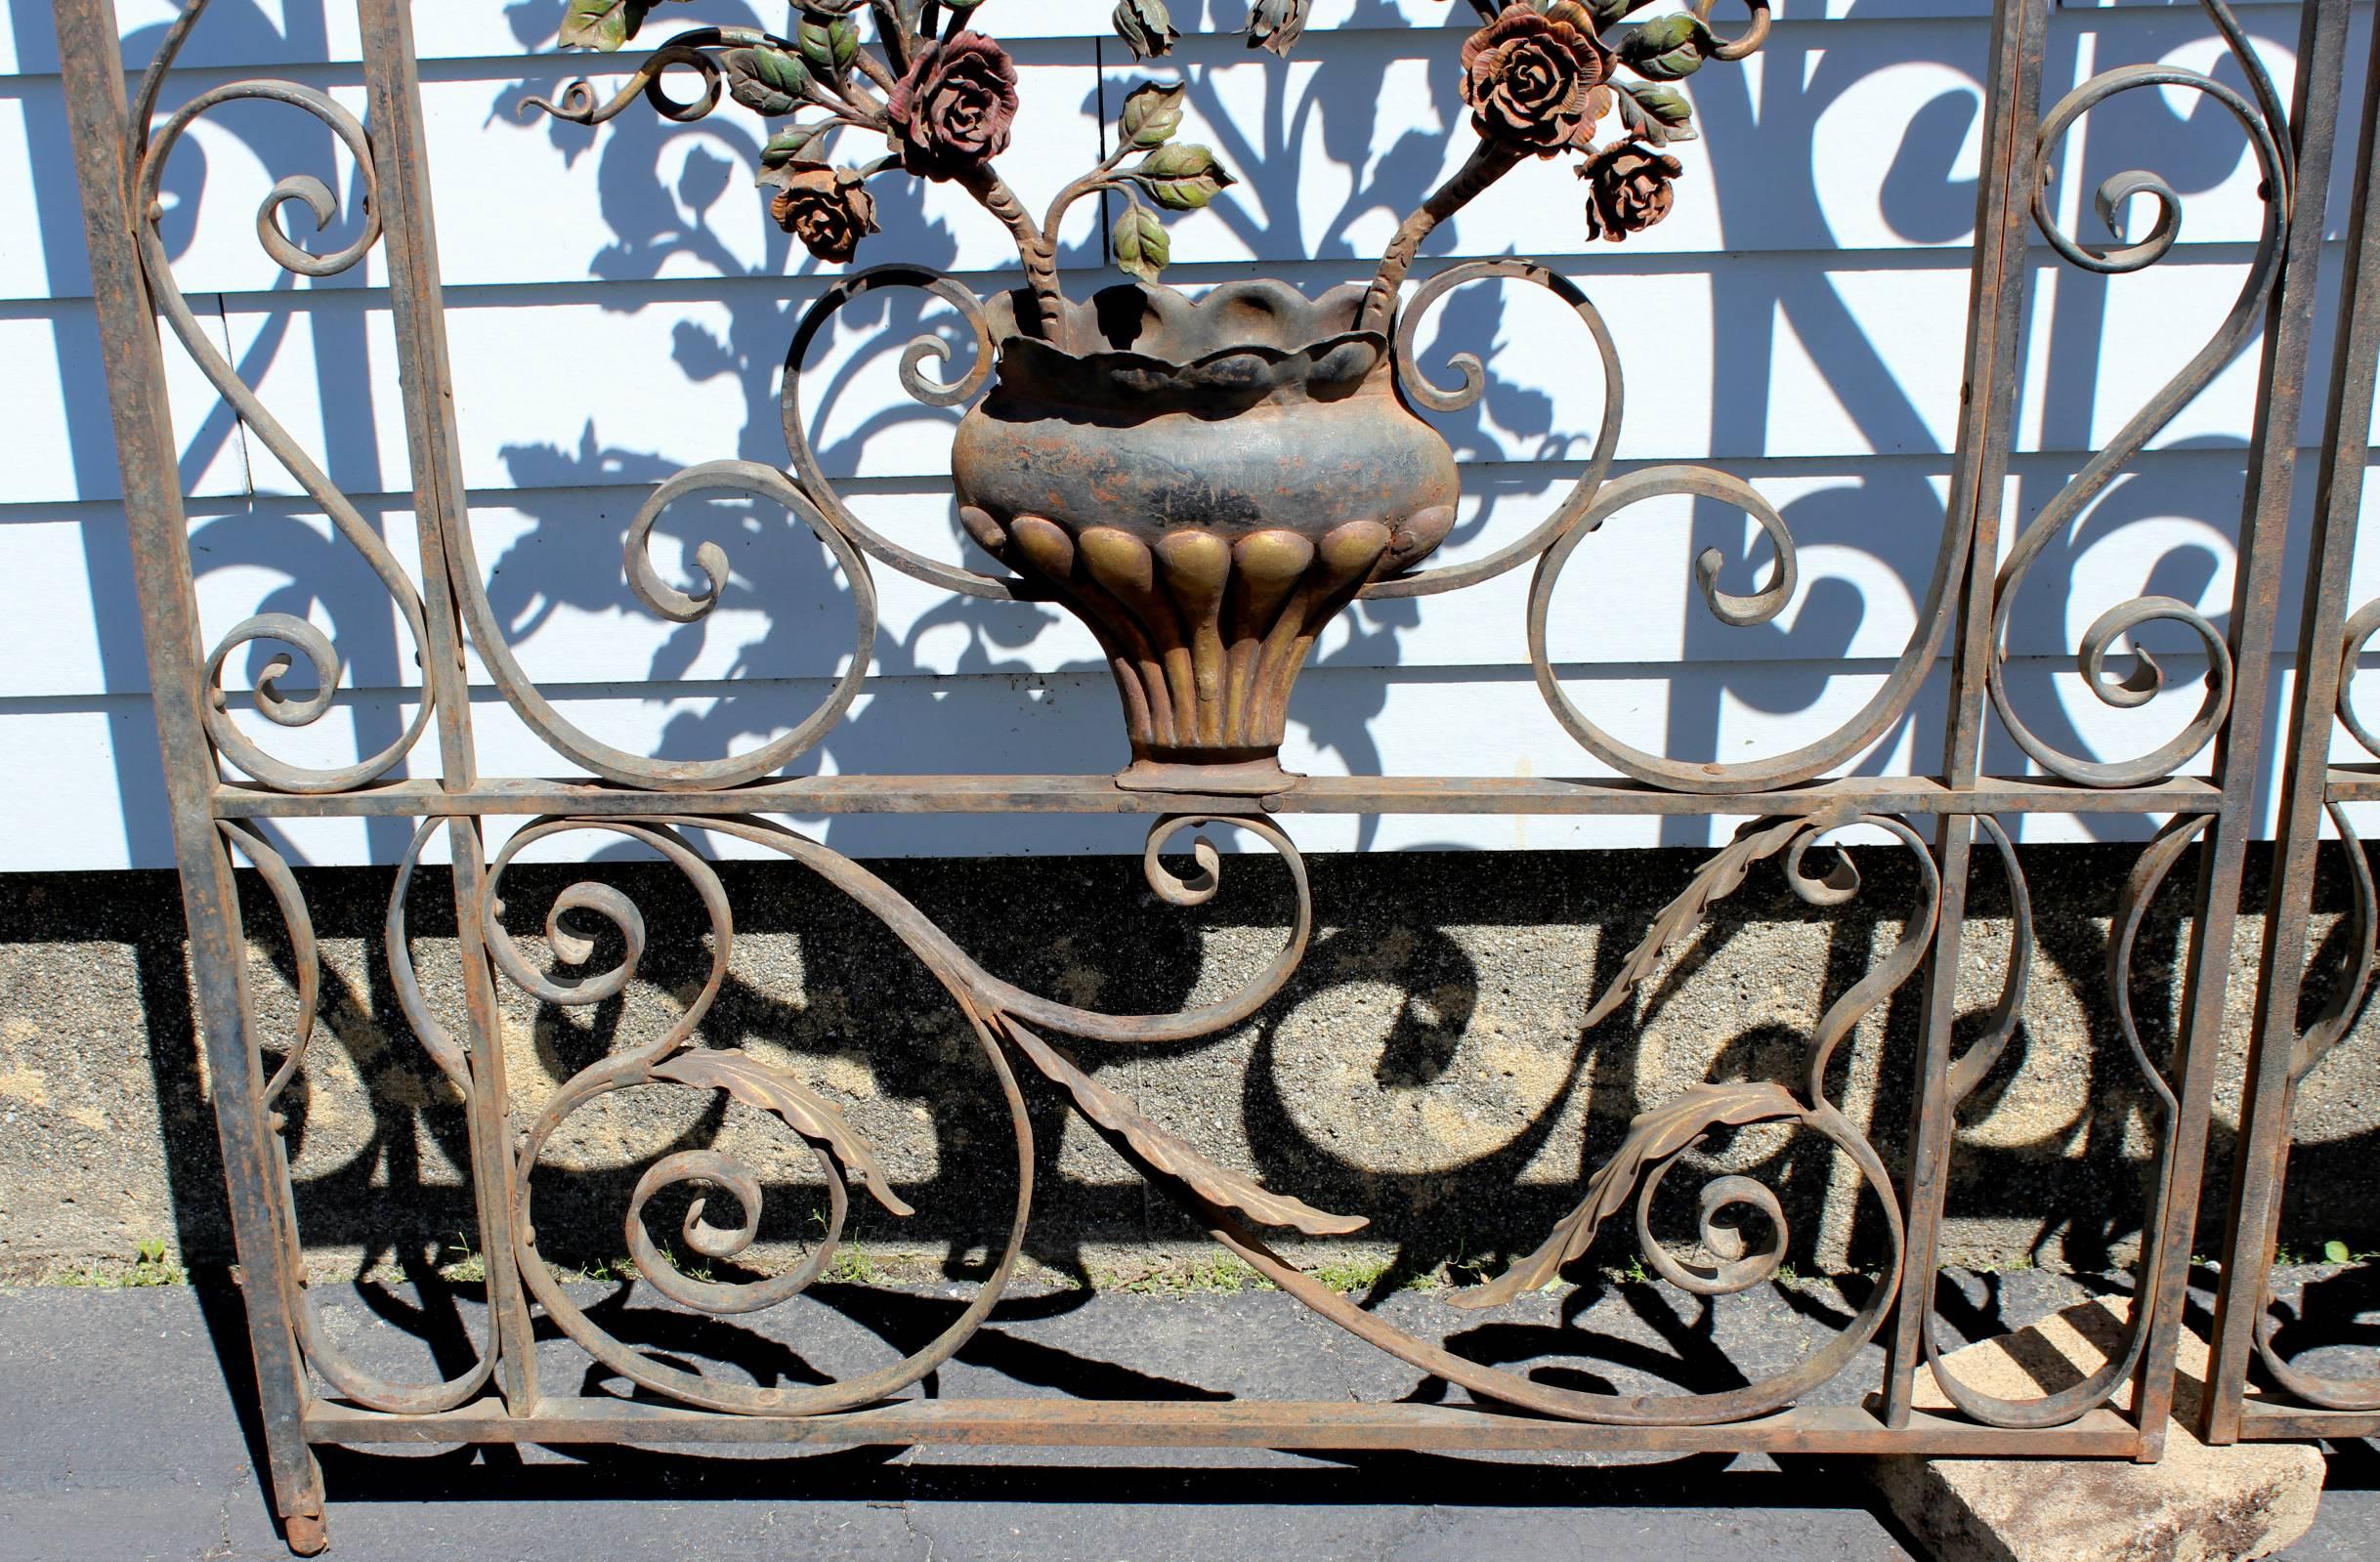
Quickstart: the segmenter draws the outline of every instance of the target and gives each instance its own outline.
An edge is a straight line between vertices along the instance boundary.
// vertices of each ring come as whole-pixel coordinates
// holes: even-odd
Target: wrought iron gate
[[[2315,478],[2309,573],[2284,765],[2277,854],[2246,1077],[2204,1422],[2209,1441],[2346,1439],[2380,1432],[2380,1374],[2339,1375],[2295,1358],[2305,1349],[2341,1345],[2300,1295],[2284,1314],[2271,1293],[2299,1087],[2349,1035],[2367,996],[2373,968],[2376,917],[2371,870],[2346,808],[2380,796],[2380,770],[2365,762],[2331,763],[2340,727],[2366,755],[2380,757],[2380,744],[2350,702],[2360,655],[2380,622],[2380,601],[2350,610],[2355,543],[2370,442],[2375,367],[2380,360],[2380,247],[2373,228],[2380,191],[2380,77],[2367,81],[2361,118],[2318,474]],[[2316,954],[2310,944],[2319,841],[2326,818],[2342,842],[2338,856],[2351,890],[2339,969],[2320,973],[2320,1006],[2309,1019],[2300,1008]],[[2353,1273],[2325,1284],[2355,1286]]]
[[[277,1502],[295,1548],[323,1544],[322,1490],[311,1450],[328,1443],[757,1442],[1505,1450],[1777,1450],[2158,1456],[2173,1397],[2243,864],[2271,684],[2304,369],[2351,6],[2308,0],[2289,104],[2268,79],[2222,0],[2204,0],[2250,91],[2210,75],[2133,65],[2094,77],[2045,113],[2039,101],[2049,0],[1999,0],[1987,71],[1964,398],[1948,502],[1921,620],[1890,679],[1853,720],[1787,755],[1739,765],[1684,763],[1613,739],[1562,688],[1544,647],[1553,584],[1583,538],[1616,511],[1653,495],[1691,492],[1743,510],[1776,553],[1769,587],[1749,598],[1703,588],[1723,622],[1763,622],[1783,608],[1795,578],[1783,519],[1736,478],[1704,468],[1657,468],[1604,481],[1608,437],[1573,498],[1501,564],[1538,571],[1530,604],[1537,680],[1563,725],[1618,779],[1298,778],[1176,764],[1126,776],[786,777],[779,773],[833,727],[867,676],[872,569],[901,570],[956,590],[1009,597],[1036,592],[1019,577],[973,574],[923,561],[856,522],[809,459],[797,401],[802,343],[848,298],[876,285],[927,286],[974,324],[981,357],[963,381],[921,374],[915,348],[904,380],[953,405],[980,393],[992,371],[984,306],[945,277],[890,268],[836,289],[799,332],[786,379],[791,471],[729,461],[663,484],[632,533],[628,570],[638,596],[668,616],[699,616],[709,603],[662,581],[636,544],[672,499],[705,489],[747,491],[780,504],[818,536],[860,606],[850,673],[811,718],[777,741],[732,760],[664,764],[611,748],[574,728],[510,657],[474,551],[457,455],[409,0],[359,0],[369,110],[361,122],[313,89],[264,81],[203,91],[161,118],[159,89],[205,1],[191,0],[129,103],[112,0],[56,0],[61,48],[211,1079]],[[1709,1263],[1688,1262],[1646,1232],[1641,1210],[1671,1164],[1717,1128],[1783,1122],[1829,1142],[1864,1183],[1890,1237],[1890,1267],[1835,1341],[1792,1370],[1718,1394],[1630,1395],[1577,1391],[1455,1355],[1362,1309],[1266,1245],[1259,1227],[1321,1235],[1359,1224],[1204,1161],[1042,1036],[1095,1046],[1216,1034],[1256,1011],[1289,980],[1313,915],[1290,822],[1305,813],[1758,815],[1654,928],[1610,997],[1615,1002],[1763,857],[1813,905],[1840,905],[1857,887],[1808,851],[1854,822],[1883,830],[1915,864],[1918,903],[1888,957],[1830,1009],[1809,1038],[1804,1077],[1701,1086],[1638,1119],[1576,1212],[1500,1279],[1456,1299],[1492,1306],[1550,1280],[1634,1201],[1646,1258],[1671,1282],[1712,1297],[1764,1283],[1782,1247],[1746,1252],[1710,1223],[1729,1208],[1764,1216],[1783,1239],[1774,1196],[1743,1178],[1720,1179],[1703,1201]],[[555,1280],[539,1253],[530,1173],[573,1111],[632,1083],[720,1093],[770,1113],[816,1151],[840,1225],[847,1182],[899,1208],[869,1150],[827,1100],[738,1051],[692,1040],[733,947],[728,894],[696,843],[720,836],[788,858],[878,918],[932,971],[967,1019],[1016,1135],[1019,1191],[1004,1258],[953,1323],[898,1366],[847,1382],[763,1387],[709,1378],[634,1349],[592,1321]],[[2040,1400],[2000,1400],[1959,1382],[1939,1362],[1937,1240],[1959,1112],[2015,1034],[2031,935],[2023,882],[2003,820],[2031,813],[2123,814],[2162,821],[2111,913],[2110,996],[2159,1119],[2152,1203],[2127,1333],[2104,1371]],[[248,992],[235,861],[245,860],[283,919],[304,970],[316,958],[298,879],[253,822],[306,817],[398,818],[417,829],[388,914],[392,978],[415,1038],[466,1103],[491,1335],[473,1366],[447,1382],[382,1382],[349,1362],[319,1325],[305,1287],[277,1101],[300,1071],[312,1010],[296,1035],[262,1034]],[[1034,1161],[1022,1091],[1051,1086],[1223,1245],[1322,1317],[1469,1393],[1474,1405],[923,1400],[908,1392],[984,1323],[1010,1275],[1030,1211]],[[1234,995],[1172,1015],[1120,1018],[1023,992],[981,967],[881,878],[769,817],[865,812],[1136,814],[1152,819],[1145,869],[1169,903],[1212,894],[1219,859],[1168,868],[1159,850],[1187,825],[1229,823],[1257,837],[1291,871],[1298,891],[1286,947],[1271,967]],[[315,255],[287,236],[292,202],[326,219],[336,199],[319,182],[293,176],[275,189],[258,230],[290,272],[326,276],[384,247],[396,322],[422,566],[409,573],[223,358],[177,290],[156,206],[164,160],[191,122],[225,102],[264,98],[316,116],[353,152],[370,195],[363,233],[343,250]],[[2181,198],[2153,176],[2126,174],[2101,190],[2102,213],[2145,193],[2160,206],[2152,232],[2136,242],[2089,245],[2059,230],[2040,194],[2061,138],[2116,94],[2154,88],[2204,94],[2244,135],[2263,174],[2263,230],[2229,319],[2178,377],[2045,507],[2019,523],[2005,509],[2030,236],[2036,228],[2065,263],[2104,274],[2143,270],[2174,239]],[[2161,676],[2145,655],[2120,674],[2107,664],[2132,628],[2178,621],[2200,637],[2211,667],[2198,715],[2173,740],[2128,763],[2064,753],[2026,721],[2000,675],[2010,605],[2034,560],[2232,358],[2262,353],[2233,600],[2227,630],[2171,598],[2144,597],[2094,623],[2077,651],[2092,692],[2111,703],[2139,703]],[[275,670],[303,657],[320,690],[282,691],[270,673],[254,690],[260,711],[302,727],[328,707],[338,655],[319,629],[270,613],[201,640],[158,317],[392,593],[419,652],[420,713],[388,748],[354,765],[316,770],[275,758],[228,715],[226,657],[252,642],[287,647]],[[589,883],[556,905],[610,921],[631,955],[616,972],[559,979],[526,957],[496,916],[507,865],[526,844],[574,830],[648,848],[687,877],[711,918],[710,978],[664,1034],[622,1047],[569,1081],[524,1134],[508,1121],[498,984],[553,1001],[591,1002],[633,977],[644,925],[618,891]],[[2269,1253],[2289,1086],[2340,1026],[2274,1042],[2293,1013],[2315,834],[2323,803],[2372,793],[2371,781],[2324,771],[2342,643],[2356,648],[2374,616],[2341,610],[2376,340],[2373,258],[2359,253],[2359,286],[2338,390],[2292,760],[2280,905],[2270,938],[2262,1053],[2235,1254]],[[1920,981],[1923,1036],[1904,1176],[1828,1098],[1827,1063],[1843,1035],[1891,992]],[[2168,1062],[2151,1057],[2132,1023],[2132,948],[2147,909],[2177,866],[2198,852],[2177,1044]],[[2009,877],[2019,908],[2003,1000],[1979,1038],[1955,1048],[1952,1010],[1978,845]],[[459,1034],[426,1003],[407,951],[404,899],[431,843],[450,854],[466,1026]],[[466,684],[466,645],[558,757],[593,781],[483,776]],[[1618,370],[1592,303],[1560,277],[1519,262],[1458,267],[1407,300],[1394,340],[1401,394],[1427,406],[1466,394],[1429,386],[1411,367],[1413,322],[1452,286],[1488,277],[1554,289],[1601,342],[1618,421]],[[1946,660],[1950,715],[1937,762],[1908,775],[1824,779],[1903,716],[1930,670]],[[760,1190],[751,1170],[715,1152],[679,1153],[648,1171],[628,1211],[630,1242],[653,1192],[686,1182],[727,1191],[746,1212],[737,1229],[689,1222],[701,1251],[729,1258],[749,1239]],[[650,1266],[665,1296],[719,1315],[766,1306],[801,1291],[828,1250],[798,1272],[733,1286]],[[541,1320],[638,1389],[637,1396],[575,1395],[539,1380],[531,1331]],[[2229,1297],[2212,1414],[2220,1436],[2236,1397],[2260,1294]],[[1802,1403],[1884,1344],[1876,1390],[1863,1406]],[[2007,778],[1982,771],[1988,710],[2037,772]],[[1383,571],[1361,588],[1394,596],[1469,583]],[[2254,1406],[2244,1435],[2306,1435],[2312,1423]],[[390,779],[434,724],[439,772]],[[1192,688],[1122,669],[1127,703]],[[1920,1370],[1931,1368],[1954,1411],[1917,1408]],[[531,820],[491,855],[481,824]],[[1039,558],[990,519],[986,545]],[[1160,724],[1135,708],[1136,753]],[[2212,747],[2207,779],[2177,774]],[[581,943],[548,923],[556,955]]]

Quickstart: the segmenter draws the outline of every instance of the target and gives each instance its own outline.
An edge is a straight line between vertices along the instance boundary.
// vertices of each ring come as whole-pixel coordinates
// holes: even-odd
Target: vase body
[[[1013,296],[991,305],[999,359],[993,391],[960,422],[952,458],[962,522],[975,541],[1085,621],[1108,655],[1123,700],[1134,760],[1122,781],[1161,789],[1264,791],[1289,783],[1277,761],[1291,690],[1316,636],[1368,581],[1407,570],[1442,541],[1454,520],[1460,479],[1450,447],[1398,400],[1385,338],[1352,328],[1363,290],[1345,286],[1312,301],[1280,282],[1230,283],[1193,301],[1168,288],[1115,287],[1076,305],[1042,337],[1018,329]]]

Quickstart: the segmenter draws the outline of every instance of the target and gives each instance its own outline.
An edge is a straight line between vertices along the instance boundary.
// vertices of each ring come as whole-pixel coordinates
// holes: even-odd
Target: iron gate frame
[[[164,67],[205,4],[190,3],[135,102],[128,99],[113,0],[56,0],[56,21],[191,956],[276,1507],[298,1551],[325,1543],[317,1445],[376,1443],[1015,1443],[1105,1447],[1245,1446],[1300,1449],[1881,1452],[2156,1459],[2168,1420],[2245,853],[2252,833],[2301,402],[2350,10],[2349,0],[2304,5],[2290,116],[2245,57],[2282,170],[2243,324],[2261,327],[2261,360],[2229,634],[2230,700],[2214,717],[2211,781],[2111,767],[2089,781],[1981,772],[2006,582],[1999,575],[2034,197],[2061,129],[2044,126],[2039,100],[2050,0],[1996,0],[1985,84],[1984,142],[1947,535],[1965,537],[1932,626],[1920,624],[1921,672],[1947,642],[1953,691],[1939,766],[1929,774],[1683,788],[1638,781],[1386,777],[1314,778],[1266,797],[1122,789],[1109,776],[818,777],[663,789],[478,773],[465,667],[467,596],[485,586],[454,563],[467,529],[409,0],[360,0],[373,233],[387,251],[420,552],[420,659],[440,740],[440,775],[304,791],[227,776],[214,726],[222,711],[200,625],[158,329],[174,284],[143,259],[151,125]],[[1184,820],[1246,823],[1303,873],[1274,820],[1300,814],[1761,815],[1801,850],[1849,819],[1880,820],[1905,834],[1939,892],[1933,936],[1908,951],[1924,976],[1907,1174],[1877,1185],[1906,1240],[1876,1325],[1888,1357],[1878,1401],[1852,1408],[1787,1407],[1744,1418],[1665,1419],[1658,1411],[1599,1420],[1433,1405],[899,1400],[823,1414],[735,1414],[542,1392],[531,1348],[534,1241],[515,1190],[523,1150],[510,1128],[496,1019],[498,966],[484,921],[493,876],[480,822],[528,816],[670,833],[765,814],[1136,814],[1157,820],[1148,859]],[[2168,816],[2117,908],[2111,968],[2129,1035],[2128,952],[2150,895],[2202,836],[2158,1184],[2145,1235],[2138,1358],[2066,1393],[2018,1405],[1970,1394],[1952,1414],[1916,1409],[1918,1372],[1931,1355],[1939,1235],[1959,1104],[2006,1043],[2016,1020],[1954,1059],[1952,1024],[1970,871],[1979,832],[2015,867],[1998,817],[2039,813]],[[247,821],[404,817],[447,840],[470,1032],[443,1060],[466,1099],[493,1338],[463,1403],[366,1410],[310,1355],[301,1255],[273,1102],[298,1062],[294,1051],[269,1082],[247,975],[234,849],[257,865],[286,916],[295,884]],[[2301,736],[2295,745],[2280,905],[2268,951],[2301,950],[2321,755]],[[977,1015],[968,995],[1031,1004],[953,952],[935,967],[985,1037],[1030,1052],[1015,1014]],[[2308,623],[2310,653],[2336,647],[2349,528],[2325,509],[2322,589]],[[2367,417],[2376,281],[2358,293],[2352,348]],[[1224,1244],[1257,1261],[1224,1196],[1188,1179]],[[2235,1297],[2222,1336],[2215,1417],[2245,1358]],[[2285,1135],[2261,1104],[2243,1153],[2277,1172]],[[2078,88],[2072,118],[2116,92],[2176,79],[2115,72]],[[2220,366],[2175,384],[2142,415],[2171,417]],[[2267,965],[2266,1009],[2290,1004],[2285,962]],[[2327,494],[2352,512],[2352,485],[2334,463]],[[2258,1414],[2242,1435],[2305,1435]],[[2242,47],[2222,0],[2203,0],[2218,28]],[[2270,1241],[2269,1216],[2251,1198],[2240,1220]],[[2283,1060],[2267,1044],[2257,1077],[2278,1078]],[[1329,1306],[1271,1269],[1308,1306]]]
[[[2332,1440],[2380,1434],[2380,1375],[2339,1380],[2295,1368],[2276,1347],[2271,1280],[2279,1243],[2299,1087],[2352,1033],[2369,995],[2378,915],[2365,850],[2344,811],[2347,805],[2380,799],[2380,763],[2332,759],[2341,728],[2378,762],[2370,735],[2348,704],[2360,658],[2380,619],[2380,602],[2351,612],[2355,550],[2366,474],[2380,349],[2380,31],[2374,31],[2357,138],[2335,332],[2312,506],[2308,572],[2281,780],[2274,869],[2244,1078],[2207,1383],[2198,1421],[2207,1442]],[[2339,971],[2328,973],[2323,1004],[2310,1020],[2300,1007],[2317,964],[2310,943],[2326,819],[2352,887]]]

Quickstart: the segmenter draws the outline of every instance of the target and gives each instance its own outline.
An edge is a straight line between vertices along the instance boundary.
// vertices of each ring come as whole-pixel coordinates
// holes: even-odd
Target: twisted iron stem
[[[1522,160],[1524,149],[1500,141],[1482,140],[1461,170],[1429,195],[1422,207],[1407,218],[1390,243],[1369,286],[1357,317],[1357,329],[1385,332],[1400,288],[1424,241],[1439,226],[1493,186]]]

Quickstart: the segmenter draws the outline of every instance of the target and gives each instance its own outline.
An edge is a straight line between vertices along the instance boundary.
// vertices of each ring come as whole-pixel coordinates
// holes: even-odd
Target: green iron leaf
[[[1119,116],[1119,130],[1124,141],[1135,147],[1153,149],[1168,143],[1181,126],[1187,84],[1146,82],[1127,96]]]
[[[811,77],[808,67],[800,57],[777,48],[732,49],[721,60],[728,73],[730,94],[737,102],[768,118],[792,114],[803,105]]]
[[[1116,263],[1125,272],[1146,282],[1155,283],[1169,261],[1169,237],[1156,214],[1135,203],[1129,207],[1113,231],[1112,240]]]
[[[1238,182],[1216,159],[1211,149],[1200,144],[1167,144],[1150,153],[1130,172],[1155,201],[1170,210],[1186,211],[1204,208],[1224,189]]]

